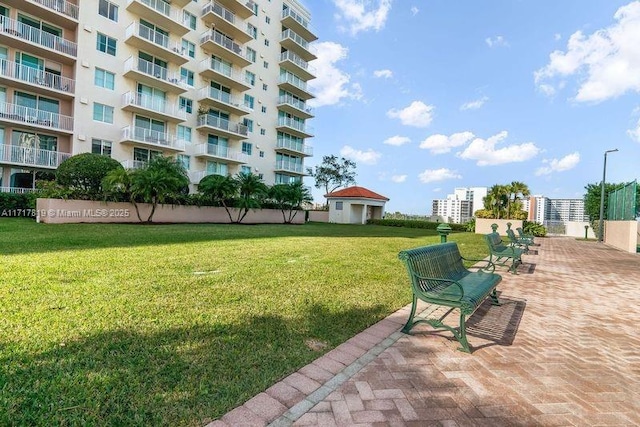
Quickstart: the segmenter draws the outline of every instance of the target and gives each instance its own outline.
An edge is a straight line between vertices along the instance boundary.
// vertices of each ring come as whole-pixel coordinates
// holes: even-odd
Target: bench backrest
[[[507,249],[507,247],[502,240],[501,236],[497,232],[494,232],[484,235],[484,239],[486,243],[489,248],[490,252],[499,252]]]
[[[420,279],[420,277],[425,277],[454,280],[458,280],[469,273],[464,266],[457,244],[454,242],[445,243],[430,245],[402,251],[398,254],[399,259],[403,261],[407,269],[413,288],[422,292],[437,291],[439,287],[443,286],[442,282],[438,282]]]
[[[518,238],[516,237],[514,232],[512,229],[508,228],[507,230],[507,234],[511,242],[516,243],[518,242]]]

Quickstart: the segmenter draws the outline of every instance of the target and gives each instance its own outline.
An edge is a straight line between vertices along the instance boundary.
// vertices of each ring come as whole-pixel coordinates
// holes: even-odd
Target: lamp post
[[[601,187],[600,213],[599,218],[599,233],[598,242],[601,243],[603,242],[604,230],[604,209],[605,191],[606,169],[607,154],[618,151],[617,147],[616,149],[608,150],[604,152],[603,178],[602,180]]]

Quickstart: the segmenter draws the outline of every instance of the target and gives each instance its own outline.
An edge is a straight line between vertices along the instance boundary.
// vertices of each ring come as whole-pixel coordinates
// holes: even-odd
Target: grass
[[[178,225],[46,225],[23,219],[0,219],[3,252],[0,280],[0,425],[149,425],[200,426],[220,416],[407,303],[411,296],[406,273],[396,257],[398,250],[438,242],[434,231],[391,227],[308,224],[300,226]],[[481,236],[463,233],[450,235],[466,257],[484,257]],[[312,350],[304,343],[310,339],[328,344],[323,351]]]

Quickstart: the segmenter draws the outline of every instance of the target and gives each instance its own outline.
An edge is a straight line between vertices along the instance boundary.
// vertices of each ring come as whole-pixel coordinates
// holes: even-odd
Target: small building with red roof
[[[365,224],[368,219],[383,219],[385,204],[390,199],[363,187],[354,186],[338,190],[325,195],[329,205],[329,223],[356,224]]]

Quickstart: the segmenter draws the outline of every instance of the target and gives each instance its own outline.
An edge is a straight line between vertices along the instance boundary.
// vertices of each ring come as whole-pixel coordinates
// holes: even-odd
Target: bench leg
[[[413,322],[413,321],[417,307],[417,298],[415,294],[413,294],[413,298],[411,311],[408,320],[404,326],[401,331],[408,334],[415,324],[417,322]]]
[[[498,299],[496,288],[495,287],[490,295],[490,297],[492,301],[492,305],[496,306],[500,306],[502,305]]]
[[[458,350],[467,353],[471,353],[470,347],[466,337],[466,328],[465,315],[461,311],[460,316],[460,325],[458,334],[454,330],[454,334],[461,346]]]

